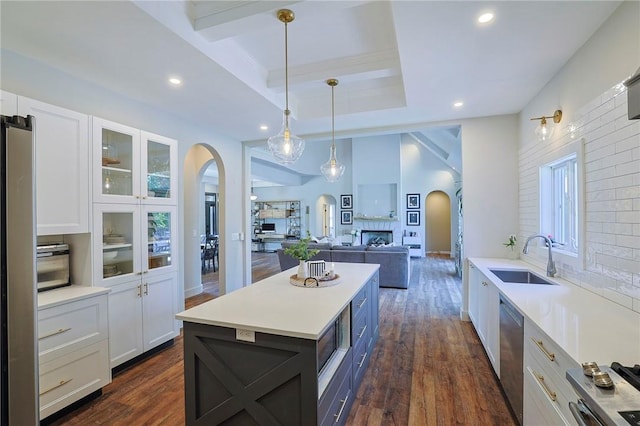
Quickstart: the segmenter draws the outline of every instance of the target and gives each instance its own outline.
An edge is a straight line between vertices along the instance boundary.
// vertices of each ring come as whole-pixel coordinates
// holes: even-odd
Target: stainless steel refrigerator
[[[1,207],[0,211],[1,317],[1,336],[0,343],[1,365],[1,381],[0,394],[1,404],[0,425],[37,425],[39,421],[37,330],[37,278],[35,258],[36,244],[35,183],[35,160],[32,117],[6,116],[1,118],[0,185]]]

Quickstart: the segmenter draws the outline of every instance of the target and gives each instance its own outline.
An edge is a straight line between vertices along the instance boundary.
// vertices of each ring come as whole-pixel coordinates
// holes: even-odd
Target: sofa
[[[309,243],[308,248],[320,250],[311,260],[323,260],[330,262],[369,263],[380,265],[379,276],[379,287],[386,287],[408,289],[410,274],[410,263],[409,248],[402,246],[350,246],[332,245],[328,243]],[[297,243],[297,241],[284,241],[281,248],[277,250],[281,270],[283,271],[299,265],[299,261],[284,253],[284,249]]]

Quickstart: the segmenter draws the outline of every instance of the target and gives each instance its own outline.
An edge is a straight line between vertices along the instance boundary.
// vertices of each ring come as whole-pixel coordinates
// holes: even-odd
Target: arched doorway
[[[184,224],[184,294],[185,298],[201,293],[202,287],[201,235],[206,232],[205,205],[206,207],[205,192],[216,191],[216,203],[223,204],[225,199],[224,182],[224,166],[216,150],[208,144],[196,144],[189,149],[184,159],[184,208],[183,212]],[[224,245],[225,238],[224,231],[224,215],[219,214],[217,218],[218,222],[218,232],[220,244],[219,257],[219,294],[225,294]],[[205,177],[205,173],[212,164],[217,171],[215,180]]]
[[[426,198],[425,218],[426,250],[427,253],[434,253],[451,254],[451,204],[450,197],[443,191],[436,190],[429,193]]]
[[[312,232],[313,235],[322,236],[335,237],[336,229],[336,198],[328,194],[323,194],[316,200],[316,224],[315,228]]]

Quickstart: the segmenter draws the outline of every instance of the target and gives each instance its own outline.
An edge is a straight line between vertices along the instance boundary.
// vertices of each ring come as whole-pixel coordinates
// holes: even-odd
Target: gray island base
[[[185,408],[187,425],[344,425],[379,333],[378,265],[366,264],[337,263],[333,266],[342,279],[339,285],[322,288],[303,288],[290,285],[288,280],[295,270],[288,270],[242,289],[178,314],[177,318],[184,321]]]

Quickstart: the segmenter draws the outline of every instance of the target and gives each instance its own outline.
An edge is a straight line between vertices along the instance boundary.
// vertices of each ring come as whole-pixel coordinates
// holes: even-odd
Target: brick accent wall
[[[527,236],[539,232],[539,198],[538,194],[539,178],[539,167],[551,160],[554,154],[575,143],[582,144],[584,155],[584,211],[584,237],[582,243],[584,250],[584,263],[566,256],[554,254],[559,276],[630,309],[640,312],[640,120],[628,120],[627,115],[627,90],[621,83],[613,87],[572,114],[568,111],[563,111],[564,117],[551,141],[543,143],[533,140],[519,151],[520,232],[519,238],[520,246]],[[544,269],[546,263],[546,253],[535,253],[522,257]]]

